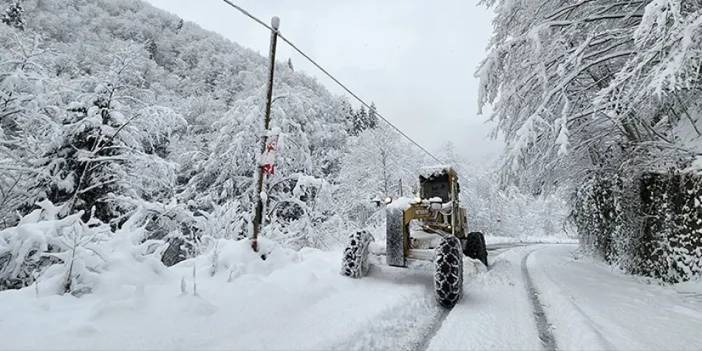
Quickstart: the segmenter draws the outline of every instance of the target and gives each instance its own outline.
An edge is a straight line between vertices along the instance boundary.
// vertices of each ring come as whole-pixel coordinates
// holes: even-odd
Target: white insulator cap
[[[278,30],[280,25],[280,21],[279,17],[275,16],[271,18],[271,26],[276,30]]]

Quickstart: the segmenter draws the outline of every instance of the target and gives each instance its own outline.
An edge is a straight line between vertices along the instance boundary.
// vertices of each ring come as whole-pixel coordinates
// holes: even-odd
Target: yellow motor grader
[[[451,308],[462,297],[463,273],[463,255],[479,260],[487,266],[487,253],[483,233],[467,231],[466,209],[460,206],[459,196],[460,190],[457,173],[449,166],[422,167],[419,177],[419,194],[415,199],[403,198],[388,201],[386,208],[386,236],[385,245],[371,245],[375,240],[369,232],[361,231],[351,234],[343,256],[342,274],[354,278],[359,278],[367,274],[372,258],[375,263],[398,267],[409,267],[426,266],[426,262],[433,262],[435,296],[440,305]]]

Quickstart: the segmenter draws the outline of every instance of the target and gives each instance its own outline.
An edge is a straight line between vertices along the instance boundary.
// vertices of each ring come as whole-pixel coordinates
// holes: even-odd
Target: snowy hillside
[[[147,227],[147,239],[161,240],[165,246],[164,263],[171,264],[200,252],[200,240],[207,236],[235,238],[247,235],[256,155],[259,145],[266,60],[257,54],[140,1],[30,1],[4,2],[7,14],[0,29],[0,100],[0,170],[0,228],[9,228],[45,198],[60,207],[60,216],[82,212],[82,222],[97,220],[109,224],[114,231],[129,219]],[[276,174],[270,178],[268,219],[274,223],[267,234],[292,247],[334,245],[345,234],[337,234],[342,210],[329,201],[337,188],[347,143],[365,130],[378,126],[373,111],[357,110],[342,98],[334,97],[312,79],[294,72],[290,64],[277,65],[272,127],[281,132],[281,149]],[[365,190],[361,206],[371,206],[368,200],[380,190],[377,186]],[[374,159],[365,159],[366,166],[376,167]],[[0,280],[15,279],[5,272]],[[50,245],[47,249],[52,253],[60,249]]]
[[[217,35],[139,1],[27,1],[7,3],[4,23],[1,27],[0,103],[0,170],[0,228],[10,228],[37,207],[38,201],[47,200],[59,207],[58,218],[79,213],[83,223],[108,223],[113,231],[122,227],[126,221],[146,228],[145,240],[156,240],[164,263],[169,265],[207,251],[210,238],[241,238],[249,234],[256,154],[261,136],[266,59]],[[343,98],[332,96],[310,77],[296,73],[290,63],[277,64],[271,129],[281,132],[276,173],[268,178],[266,235],[290,248],[342,246],[350,229],[383,226],[382,212],[370,200],[415,191],[416,170],[427,160],[398,135],[379,124],[374,109],[355,109]],[[504,235],[480,203],[500,192],[496,189],[481,193],[477,182],[468,195],[475,210],[476,228]],[[59,255],[63,249],[50,244],[37,252],[31,251],[13,259],[30,261],[22,269],[44,268],[49,262],[40,257],[43,250]],[[31,283],[33,274],[2,270],[0,286],[16,287]],[[3,252],[6,257],[15,245],[12,234],[3,234]],[[465,172],[466,180],[477,179],[472,172]],[[517,208],[501,215],[507,219]]]
[[[94,205],[97,219],[116,224],[143,201],[155,207],[177,202],[177,217],[185,212],[234,210],[249,205],[241,196],[249,189],[259,121],[261,90],[265,73],[265,60],[261,56],[139,1],[23,1],[23,27],[2,26],[2,54],[3,119],[1,134],[5,140],[1,150],[3,171],[3,214],[5,227],[17,220],[13,212],[45,196],[55,203],[72,202],[67,211],[84,210],[87,216]],[[287,65],[279,65],[277,87],[281,97],[274,107],[275,124],[292,142],[284,144],[288,156],[280,167],[288,176],[300,173],[327,179],[335,175],[347,135],[353,129],[351,108],[346,102],[330,95],[310,78],[293,72]],[[82,171],[81,162],[90,162],[96,166]],[[295,185],[288,182],[282,192],[289,192]]]
[[[485,0],[477,2],[495,14],[487,54],[471,83],[434,69],[475,47],[460,31],[421,33],[438,38],[435,44],[406,35],[405,27],[438,20],[462,1],[431,3],[419,0],[384,4],[399,9],[381,15],[383,24],[349,15],[350,10],[378,11],[376,1],[336,2],[217,2],[238,19],[270,31],[272,50],[277,39],[302,56],[269,58],[236,44],[236,34],[224,37],[139,0],[0,0],[0,350],[225,349],[250,350],[700,350],[702,341],[702,2],[669,0],[619,1]],[[378,71],[391,71],[390,96],[375,95],[405,115],[386,118],[382,108],[344,87],[349,96],[335,96],[314,78],[319,71],[296,71],[296,60],[314,61],[292,41],[325,27],[330,37],[358,41],[369,48],[427,60],[418,77],[372,55],[373,65],[353,67],[371,85],[384,78]],[[473,83],[479,104],[496,124],[495,137],[504,138],[505,152],[499,160],[470,163],[465,145],[479,145],[481,139],[455,143],[457,117],[440,111],[458,111],[476,97],[446,91]],[[286,13],[303,24],[290,22],[290,36],[256,18],[257,5]],[[213,12],[206,2],[172,0],[169,10]],[[403,130],[408,124],[434,138],[429,149]],[[412,102],[403,83],[427,90],[427,102]],[[311,15],[320,10],[337,13],[322,20]],[[363,43],[360,26],[374,35]],[[430,112],[422,104],[446,105]],[[441,16],[428,16],[428,5]]]

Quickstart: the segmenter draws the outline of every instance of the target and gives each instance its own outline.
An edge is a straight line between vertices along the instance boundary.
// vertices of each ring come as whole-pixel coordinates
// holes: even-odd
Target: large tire
[[[344,251],[342,265],[341,274],[353,278],[360,278],[366,275],[369,269],[368,254],[369,256],[369,245],[374,239],[370,233],[366,231],[359,231],[349,235],[349,242]]]
[[[449,236],[442,239],[436,250],[434,282],[435,296],[439,304],[447,308],[451,308],[458,302],[462,295],[463,287],[463,256],[461,252],[461,244],[459,239],[453,236]]]
[[[488,266],[487,255],[487,251],[484,236],[481,232],[472,232],[467,235],[464,249],[463,253],[467,256],[471,258],[480,260],[485,266]]]

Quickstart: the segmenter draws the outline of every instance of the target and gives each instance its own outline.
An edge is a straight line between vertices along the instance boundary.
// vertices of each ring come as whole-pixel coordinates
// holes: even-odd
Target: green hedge
[[[653,277],[669,283],[675,283],[689,280],[702,274],[702,176],[674,171],[664,173],[647,173],[628,179],[617,174],[593,173],[576,192],[572,217],[580,235],[582,245],[608,262],[619,266],[630,273]]]

